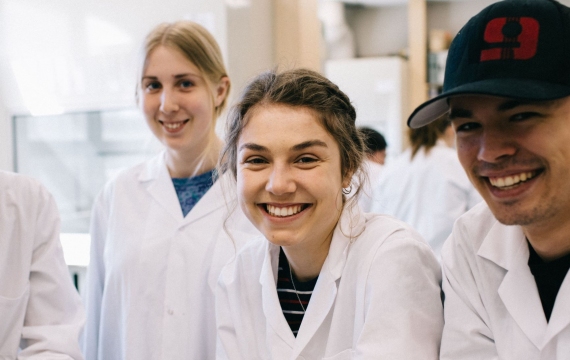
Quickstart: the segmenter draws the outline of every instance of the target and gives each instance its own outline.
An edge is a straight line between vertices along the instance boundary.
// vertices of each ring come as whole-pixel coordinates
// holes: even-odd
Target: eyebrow
[[[268,148],[258,144],[252,143],[245,143],[239,147],[238,151],[243,151],[241,150],[248,149],[254,151],[263,152],[267,152],[268,150]]]
[[[181,73],[183,74],[179,74],[172,76],[176,79],[180,79],[188,76],[191,77],[196,77],[201,78],[201,76],[197,74],[189,73]],[[156,76],[143,76],[142,79],[158,80],[157,79],[159,78]]]
[[[309,140],[296,145],[294,145],[291,149],[291,150],[296,151],[298,151],[306,149],[315,146],[323,147],[328,148],[327,144],[324,142],[320,140]]]
[[[448,115],[448,120],[452,121],[453,120],[457,118],[469,118],[472,116],[472,112],[469,110],[461,108],[451,108]]]
[[[300,151],[314,146],[318,146],[328,148],[328,145],[324,142],[320,140],[310,140],[297,144],[291,147],[290,150],[295,151]],[[270,150],[266,147],[258,144],[252,143],[245,143],[239,147],[238,151],[243,151],[241,150],[248,149],[254,151],[264,152],[268,152]]]

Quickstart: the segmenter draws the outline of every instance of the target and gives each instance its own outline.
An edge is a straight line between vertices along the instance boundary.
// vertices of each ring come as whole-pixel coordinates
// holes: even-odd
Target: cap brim
[[[410,128],[418,128],[426,125],[437,119],[446,113],[449,109],[448,98],[456,96],[467,95],[482,95],[504,97],[515,99],[540,101],[545,100],[552,100],[565,97],[570,95],[570,86],[525,79],[491,79],[471,83],[459,86],[436,97],[427,101],[415,109],[408,119],[407,123]]]

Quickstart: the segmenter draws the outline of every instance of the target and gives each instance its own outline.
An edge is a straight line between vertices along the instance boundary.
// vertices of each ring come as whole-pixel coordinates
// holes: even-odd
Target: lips
[[[301,212],[306,209],[310,205],[306,204],[300,204],[285,206],[279,206],[267,204],[264,204],[264,208],[266,212],[272,216],[279,217],[287,217],[295,215]]]
[[[494,187],[501,189],[508,189],[514,187],[531,179],[537,176],[539,172],[537,171],[529,171],[525,172],[522,172],[518,174],[508,175],[510,176],[496,177],[488,177],[490,184]]]

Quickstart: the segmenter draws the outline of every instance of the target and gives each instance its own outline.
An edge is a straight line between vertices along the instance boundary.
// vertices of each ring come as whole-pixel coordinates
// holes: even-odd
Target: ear
[[[344,177],[344,178],[342,182],[342,186],[343,188],[347,188],[351,185],[352,179],[354,173],[353,171],[349,171]]]
[[[216,107],[220,106],[224,100],[227,96],[230,85],[230,81],[229,77],[225,76],[220,79],[220,80],[216,86],[215,84],[214,95],[214,102]]]

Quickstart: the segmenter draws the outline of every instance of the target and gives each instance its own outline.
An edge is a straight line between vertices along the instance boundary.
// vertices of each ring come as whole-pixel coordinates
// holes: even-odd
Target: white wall
[[[408,36],[407,21],[407,7],[404,5],[399,6],[394,6],[371,7],[357,6],[347,6],[346,17],[349,25],[354,33],[356,44],[356,52],[358,57],[372,57],[398,54],[402,50],[407,47]]]
[[[271,67],[271,8],[267,0],[238,1],[210,0],[108,0],[86,1],[62,0],[1,0],[0,5],[0,121],[0,169],[12,170],[11,115],[16,114],[49,114],[66,112],[130,107],[135,106],[134,94],[140,46],[144,37],[152,27],[161,22],[188,19],[196,21],[207,27],[219,42],[231,75],[235,74],[233,80],[234,95],[257,70]],[[236,8],[225,4],[240,3],[246,7]]]

